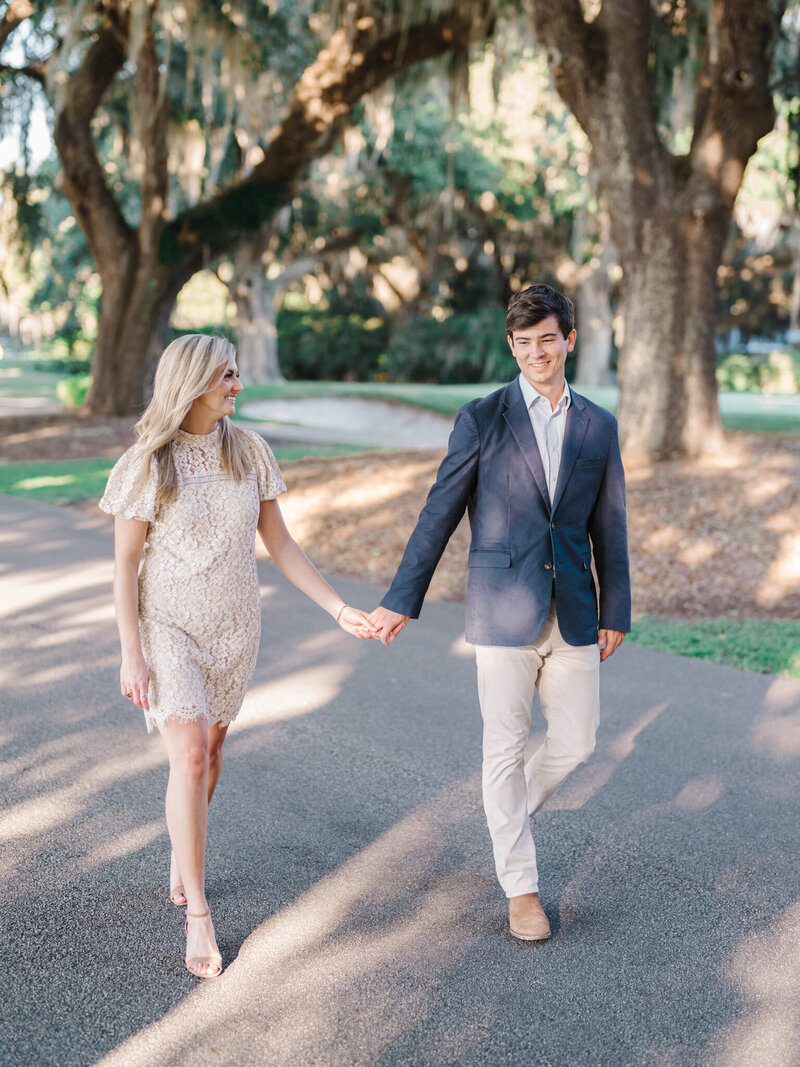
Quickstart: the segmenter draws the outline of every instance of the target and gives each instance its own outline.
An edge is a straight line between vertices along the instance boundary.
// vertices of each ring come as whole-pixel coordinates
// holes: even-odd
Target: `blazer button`
[[[544,565],[544,569],[549,570],[551,570],[553,566],[551,562],[546,562]]]

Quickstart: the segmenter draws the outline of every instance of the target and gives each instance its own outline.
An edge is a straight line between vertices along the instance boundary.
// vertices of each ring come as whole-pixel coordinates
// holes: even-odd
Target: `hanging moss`
[[[204,245],[214,249],[222,245],[230,248],[244,238],[252,236],[273,218],[286,202],[289,195],[289,184],[282,182],[253,182],[232,188],[203,205],[191,210],[164,227],[159,241],[159,261],[166,265],[175,264]]]

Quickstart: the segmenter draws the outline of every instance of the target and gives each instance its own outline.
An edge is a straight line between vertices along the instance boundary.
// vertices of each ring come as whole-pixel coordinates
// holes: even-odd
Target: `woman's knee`
[[[202,780],[207,776],[209,768],[209,746],[206,740],[194,738],[184,741],[173,748],[171,764],[183,778],[193,781]]]

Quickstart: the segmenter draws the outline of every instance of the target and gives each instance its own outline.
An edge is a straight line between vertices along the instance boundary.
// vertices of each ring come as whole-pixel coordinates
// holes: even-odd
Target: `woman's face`
[[[244,388],[239,379],[239,374],[235,361],[232,360],[215,379],[211,387],[194,401],[192,408],[195,413],[211,417],[216,420],[235,412],[235,398]]]

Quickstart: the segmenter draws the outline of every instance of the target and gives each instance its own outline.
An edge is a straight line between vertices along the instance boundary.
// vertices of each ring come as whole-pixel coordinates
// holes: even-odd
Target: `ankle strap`
[[[185,912],[185,916],[189,918],[202,918],[210,916],[210,908],[203,913],[195,913]]]

